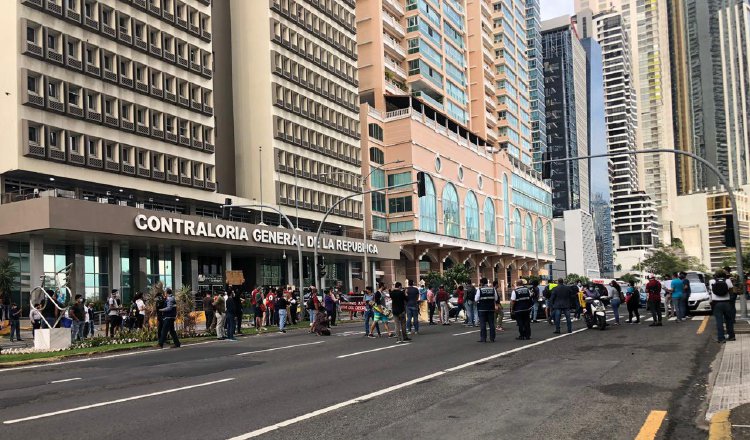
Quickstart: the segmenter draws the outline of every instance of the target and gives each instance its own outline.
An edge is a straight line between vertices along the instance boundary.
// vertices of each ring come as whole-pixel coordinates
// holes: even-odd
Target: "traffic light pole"
[[[314,247],[314,255],[315,279],[316,288],[319,282],[322,291],[323,286],[319,276],[318,255],[318,250],[320,246],[319,241],[323,226],[327,218],[332,211],[343,202],[358,196],[363,196],[374,192],[409,186],[416,184],[419,184],[419,180],[402,184],[384,187],[385,188],[372,189],[344,197],[340,199],[329,207],[320,223],[315,236]],[[369,250],[365,248],[365,253],[369,252]]]
[[[733,191],[726,179],[714,165],[696,154],[684,151],[672,149],[647,149],[635,151],[610,153],[593,155],[544,160],[536,162],[542,164],[594,159],[594,158],[615,157],[654,153],[668,153],[690,157],[705,166],[715,174],[727,192],[730,200],[733,219],[738,278],[738,289],[741,299],[741,315],[743,319],[748,319],[748,313],[745,280],[741,238],[737,205],[736,199]]]

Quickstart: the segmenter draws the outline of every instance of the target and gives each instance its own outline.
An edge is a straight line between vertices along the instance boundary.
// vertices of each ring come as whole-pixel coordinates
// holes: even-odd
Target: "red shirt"
[[[438,292],[437,297],[437,301],[440,302],[447,301],[449,300],[449,296],[447,292],[443,289],[440,289]]]
[[[457,299],[457,303],[460,305],[464,303],[465,290],[458,290],[456,291]]]
[[[648,300],[650,301],[661,302],[661,283],[655,279],[651,279],[646,286],[646,291],[648,295]]]

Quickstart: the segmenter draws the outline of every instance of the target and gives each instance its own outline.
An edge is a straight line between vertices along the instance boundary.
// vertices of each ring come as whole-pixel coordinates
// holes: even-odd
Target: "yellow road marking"
[[[731,425],[729,419],[730,413],[729,409],[715,413],[710,422],[709,440],[732,440]]]
[[[703,333],[706,329],[710,318],[709,316],[705,316],[703,320],[696,333],[697,334],[699,335]]]
[[[635,440],[654,440],[660,428],[667,413],[666,411],[656,410],[652,410],[643,425],[640,431]]]

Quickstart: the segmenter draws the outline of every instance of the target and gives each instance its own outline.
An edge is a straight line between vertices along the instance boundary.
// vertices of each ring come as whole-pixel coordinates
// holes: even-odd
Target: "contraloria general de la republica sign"
[[[209,222],[188,220],[187,219],[139,214],[134,219],[137,230],[185,236],[223,239],[244,242],[251,242],[273,245],[295,247],[299,244],[303,248],[314,248],[315,237],[309,234],[295,233],[284,230],[273,230]],[[319,247],[324,250],[357,253],[363,253],[366,249],[369,254],[378,254],[377,244],[341,238],[324,237],[320,239]]]

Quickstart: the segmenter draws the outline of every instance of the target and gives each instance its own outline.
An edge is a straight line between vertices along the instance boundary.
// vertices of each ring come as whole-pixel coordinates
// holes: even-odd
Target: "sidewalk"
[[[750,321],[738,318],[735,327],[737,341],[725,343],[717,358],[718,364],[714,382],[712,386],[708,408],[705,419],[713,424],[717,423],[717,419],[726,419],[728,412],[734,414],[733,410],[743,405],[750,404]],[[717,413],[720,417],[714,417]]]

